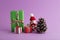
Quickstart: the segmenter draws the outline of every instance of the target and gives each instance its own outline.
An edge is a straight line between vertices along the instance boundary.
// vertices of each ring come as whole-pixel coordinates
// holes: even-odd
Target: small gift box
[[[22,27],[16,26],[15,31],[17,34],[23,33],[22,32]]]
[[[24,32],[27,33],[31,33],[32,31],[32,27],[29,27],[25,26],[24,28]]]

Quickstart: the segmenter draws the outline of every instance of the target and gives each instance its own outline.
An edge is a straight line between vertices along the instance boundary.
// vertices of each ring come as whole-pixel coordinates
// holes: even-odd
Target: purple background
[[[60,40],[60,0],[0,0],[0,40],[20,40],[18,39],[23,40]],[[23,9],[25,12],[25,23],[24,21],[25,25],[28,23],[29,23],[29,17],[31,16],[29,16],[31,12],[34,13],[34,14],[38,21],[39,16],[40,17],[42,17],[46,19],[46,21],[48,29],[45,34],[39,34],[33,33],[29,33],[25,34],[27,33],[22,33],[19,35],[20,34],[11,33],[10,29],[11,31],[10,27],[11,29],[10,24],[10,11],[13,10],[18,10],[16,11]]]

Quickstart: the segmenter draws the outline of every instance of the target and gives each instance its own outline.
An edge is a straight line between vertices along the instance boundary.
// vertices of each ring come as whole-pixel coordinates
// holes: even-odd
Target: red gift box
[[[24,30],[24,32],[27,33],[31,33],[32,31],[32,27],[26,27],[25,25]]]
[[[17,34],[20,34],[22,32],[22,28],[18,26],[17,25],[15,30]]]

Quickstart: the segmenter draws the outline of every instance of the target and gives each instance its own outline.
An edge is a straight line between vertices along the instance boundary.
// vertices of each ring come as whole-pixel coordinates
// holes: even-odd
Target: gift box
[[[22,27],[22,31],[24,31],[24,11],[23,10],[19,10],[18,13],[19,17],[18,21],[19,19],[19,26]]]
[[[16,15],[17,11],[13,11],[15,10],[11,11],[10,18],[11,16],[11,31],[14,32],[14,28],[16,27],[16,21],[15,23],[16,17]]]
[[[27,33],[31,33],[32,31],[32,27],[29,27],[25,26],[24,28],[24,32]]]
[[[16,26],[22,27],[22,30],[24,30],[24,21],[23,23],[24,19],[24,11],[23,10],[15,11],[14,10],[10,12],[12,13],[10,14],[11,16],[11,30],[13,33]]]
[[[16,26],[15,31],[16,34],[18,34],[22,33],[22,27]]]

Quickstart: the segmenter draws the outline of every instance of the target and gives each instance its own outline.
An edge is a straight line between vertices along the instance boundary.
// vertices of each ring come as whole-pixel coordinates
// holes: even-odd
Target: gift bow
[[[11,23],[18,23],[16,22],[24,23],[24,21],[22,20],[11,20]]]

